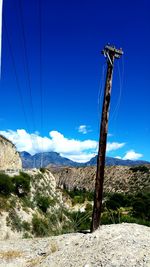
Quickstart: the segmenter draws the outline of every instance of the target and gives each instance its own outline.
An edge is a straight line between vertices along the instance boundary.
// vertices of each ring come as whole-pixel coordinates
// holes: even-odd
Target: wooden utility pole
[[[96,180],[95,187],[94,205],[92,219],[91,232],[95,231],[99,226],[100,224],[101,212],[102,204],[103,186],[104,178],[105,156],[106,152],[107,134],[108,128],[109,110],[111,93],[112,83],[113,72],[114,62],[115,58],[120,58],[123,53],[122,49],[116,49],[114,46],[106,45],[103,51],[102,52],[107,59],[107,73],[106,77],[105,88],[103,104],[101,121],[100,134],[97,162]]]

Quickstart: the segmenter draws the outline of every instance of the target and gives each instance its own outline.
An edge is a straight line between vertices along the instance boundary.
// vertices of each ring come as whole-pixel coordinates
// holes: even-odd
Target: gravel
[[[77,233],[45,238],[0,241],[0,267],[4,266],[13,267],[23,267],[25,266],[30,267],[34,266],[53,267],[150,267],[150,228],[145,226],[133,224],[121,223],[123,224],[105,225],[102,226],[92,234],[83,234]]]

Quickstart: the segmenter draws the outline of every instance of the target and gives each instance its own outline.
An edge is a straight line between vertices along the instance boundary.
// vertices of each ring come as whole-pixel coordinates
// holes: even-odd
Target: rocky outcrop
[[[0,136],[0,170],[5,170],[10,169],[14,170],[18,169],[22,169],[22,163],[19,154],[16,150],[16,148],[14,144],[10,141],[1,135]]]
[[[147,190],[146,191],[150,190],[150,165],[147,165],[147,172],[143,172],[139,171],[133,172],[131,168],[127,166],[109,166],[111,167],[106,166],[105,171],[104,188],[104,192],[129,192],[133,193],[139,191]],[[96,168],[97,167],[79,167],[75,168],[71,167],[51,167],[50,169],[51,171],[54,175],[55,176],[58,187],[62,188],[66,188],[70,190],[75,189],[73,188],[83,189],[83,188],[87,190],[88,191],[93,191],[95,186]]]

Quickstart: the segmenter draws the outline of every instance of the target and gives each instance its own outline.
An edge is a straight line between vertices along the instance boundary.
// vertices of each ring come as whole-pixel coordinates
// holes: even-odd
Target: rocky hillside
[[[28,153],[24,151],[20,153],[20,156],[22,160],[23,168],[27,168],[26,169],[30,168],[34,168],[47,167],[49,164],[59,166],[82,166],[82,164],[75,162],[67,158],[63,157],[61,157],[59,153],[55,152],[49,152],[37,153],[34,155],[33,156]]]
[[[107,166],[105,169],[104,192],[130,192],[132,193],[143,190],[150,191],[150,165],[147,165],[143,167],[138,167],[116,166],[110,166],[112,167]],[[85,188],[87,191],[93,191],[95,186],[96,167],[80,167],[76,168],[70,167],[50,167],[51,172],[54,174],[58,187],[65,188],[71,190],[75,188],[81,189]]]
[[[0,241],[0,266],[7,266],[14,267],[18,266],[27,267],[39,266],[48,267],[46,266],[55,267],[104,267],[150,267],[150,228],[144,226],[133,224],[119,224],[117,225],[111,225],[103,226],[92,234],[71,234],[54,237],[39,239],[22,240]]]
[[[90,161],[83,163],[75,162],[67,158],[63,157],[58,153],[54,152],[48,152],[38,153],[34,155],[30,155],[28,152],[22,151],[24,152],[20,152],[20,156],[22,160],[23,168],[27,168],[25,169],[31,168],[35,168],[46,167],[49,165],[62,166],[79,167],[92,166],[96,166],[97,160],[97,156],[93,157]],[[140,161],[124,160],[110,157],[106,157],[106,165],[109,166],[117,166],[115,165],[124,166],[131,166],[144,164],[148,164],[148,162],[144,161]]]
[[[62,196],[62,192],[56,188],[56,182],[54,176],[48,170],[43,172],[35,169],[35,170],[24,172],[26,173],[15,173],[8,176],[2,173],[0,175],[0,239],[10,239],[26,237],[43,236],[47,236],[63,232],[63,228],[67,227],[68,220],[66,213],[66,205],[63,201]]]
[[[106,157],[106,165],[109,166],[118,166],[116,165],[123,166],[134,166],[138,165],[149,164],[149,162],[141,160],[124,160],[116,158],[110,157]],[[93,166],[97,165],[97,156],[94,156],[96,157],[90,158],[92,159],[84,164],[86,166]]]
[[[11,141],[8,140],[4,137],[0,135],[0,170],[13,169],[22,169],[22,162],[20,158],[19,154],[16,150],[16,148]]]

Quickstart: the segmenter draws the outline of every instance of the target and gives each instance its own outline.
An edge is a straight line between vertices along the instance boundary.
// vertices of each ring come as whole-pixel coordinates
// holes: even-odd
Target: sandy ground
[[[39,266],[48,267],[141,267],[150,267],[150,229],[149,227],[133,224],[128,224],[124,223],[122,224],[101,226],[97,231],[92,234],[82,234],[78,233],[72,234],[68,234],[55,237],[33,239],[13,240],[0,241],[0,267],[25,267]]]

